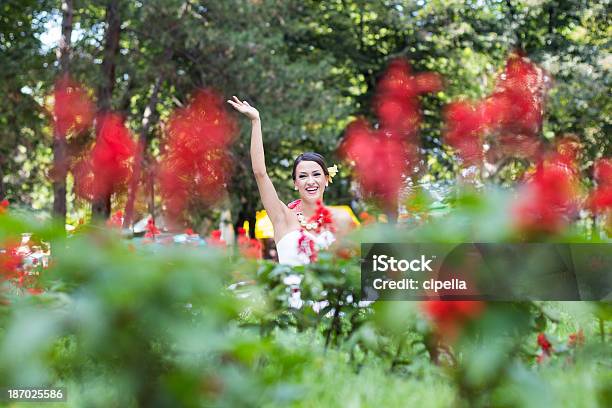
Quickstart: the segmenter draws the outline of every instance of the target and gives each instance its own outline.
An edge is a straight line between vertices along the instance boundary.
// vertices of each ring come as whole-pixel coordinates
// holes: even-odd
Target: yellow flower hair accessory
[[[329,183],[332,183],[332,179],[337,175],[338,171],[337,165],[333,165],[332,167],[328,167],[327,169],[329,174],[328,175],[328,179]]]

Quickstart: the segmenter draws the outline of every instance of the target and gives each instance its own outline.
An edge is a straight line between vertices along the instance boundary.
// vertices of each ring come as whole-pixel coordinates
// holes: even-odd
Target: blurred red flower
[[[9,201],[5,199],[0,202],[0,214],[4,214],[7,210],[9,206]]]
[[[446,108],[444,113],[446,125],[444,136],[445,143],[456,149],[458,154],[464,165],[481,164],[484,152],[483,145],[483,139],[485,127],[485,120],[481,106],[465,101],[460,101],[449,104]]]
[[[64,138],[68,132],[72,131],[78,133],[90,127],[93,121],[95,111],[93,102],[90,99],[86,90],[67,75],[56,80],[54,91],[54,103],[53,110],[55,133],[56,137]]]
[[[542,125],[545,98],[550,85],[550,79],[547,73],[519,52],[515,52],[508,58],[504,71],[498,76],[494,92],[484,99],[473,102],[460,101],[451,103],[446,109],[445,114],[446,129],[445,134],[445,143],[456,149],[459,156],[465,165],[480,165],[484,156],[484,145],[486,140],[490,148],[486,156],[489,162],[495,163],[506,157],[517,157],[531,160],[536,159],[541,149],[541,144],[537,137]]]
[[[207,244],[214,247],[224,247],[226,246],[226,242],[221,237],[222,235],[221,230],[216,229],[218,230],[215,230],[211,231],[210,238],[209,236],[206,240]]]
[[[30,287],[26,290],[32,295],[38,295],[44,292],[44,290],[40,288],[32,287]]]
[[[107,226],[114,228],[121,228],[123,224],[123,212],[120,210],[111,215],[111,217],[106,221]]]
[[[307,255],[310,262],[313,263],[317,261],[318,256],[318,252],[316,248],[314,240],[305,233],[302,228],[300,231],[300,236],[298,239],[298,246],[297,244],[298,253]]]
[[[362,224],[364,225],[368,225],[373,223],[376,222],[376,218],[365,211],[364,211],[359,214],[359,220],[360,218]]]
[[[539,333],[537,338],[537,342],[539,346],[545,354],[550,355],[552,351],[552,345],[549,341],[544,333]]]
[[[377,92],[386,94],[386,95],[400,99],[406,99],[417,95],[418,90],[415,86],[411,66],[408,60],[404,58],[398,58],[391,61],[386,71],[381,78],[377,86]]]
[[[611,209],[612,209],[612,186],[602,186],[597,188],[590,194],[589,201],[590,208],[596,213],[603,213]]]
[[[527,181],[519,191],[521,195],[513,208],[515,223],[518,230],[525,233],[558,233],[563,229],[578,210],[579,204],[579,187],[576,169],[562,160],[556,154],[541,160],[533,173],[527,175]]]
[[[398,193],[402,185],[403,179],[408,170],[408,156],[406,144],[392,135],[383,134],[370,128],[365,120],[359,119],[348,125],[340,151],[343,156],[354,163],[356,173],[362,189],[365,196],[375,199],[387,208],[392,208],[397,201]]]
[[[596,161],[594,165],[594,177],[599,185],[612,186],[612,157],[608,157],[606,158],[602,158]]]
[[[612,158],[601,158],[595,162],[594,167],[593,175],[597,185],[590,195],[588,201],[589,208],[596,214],[601,214],[606,212],[612,210]]]
[[[324,230],[327,230],[331,232],[335,232],[334,221],[331,213],[329,209],[319,200],[316,202],[317,206],[314,213],[311,217],[307,222],[310,223],[317,222],[317,227],[315,230],[316,233],[320,233]]]
[[[146,238],[155,238],[155,236],[160,234],[160,230],[156,227],[153,217],[150,217],[147,222],[146,231],[146,232],[144,236]]]
[[[536,362],[540,364],[544,362],[548,358],[552,355],[553,349],[552,345],[544,333],[539,333],[537,338],[537,342],[542,352],[536,357]]]
[[[513,52],[507,60],[505,71],[498,77],[494,93],[490,98],[490,102],[499,109],[487,111],[492,115],[487,118],[490,126],[498,126],[503,128],[503,132],[521,133],[535,136],[539,131],[541,127],[545,97],[550,85],[550,80],[547,73],[527,58],[520,52]]]
[[[585,341],[585,337],[582,329],[581,329],[576,332],[572,333],[568,336],[568,347],[572,348],[575,347],[584,345]]]
[[[392,61],[378,83],[373,106],[379,120],[379,129],[373,131],[365,119],[359,119],[349,124],[340,148],[340,155],[354,163],[357,176],[365,196],[376,200],[387,209],[392,209],[397,203],[397,196],[408,170],[414,167],[418,160],[419,153],[417,137],[421,120],[420,103],[417,97],[424,93],[439,91],[442,87],[442,80],[438,74],[429,72],[413,74],[409,61],[401,57]]]
[[[163,155],[160,164],[159,181],[166,208],[170,215],[177,217],[186,209],[191,199],[198,199],[207,204],[213,204],[222,196],[230,177],[229,146],[236,134],[237,128],[235,122],[227,112],[221,97],[209,90],[199,90],[186,107],[175,111],[168,123]]]
[[[77,162],[73,171],[75,178],[77,195],[89,200],[96,200],[126,188],[130,179],[136,148],[129,131],[125,126],[120,115],[112,113],[98,115],[97,121],[97,136],[95,144],[85,156]]]
[[[580,140],[576,135],[572,134],[567,134],[556,140],[555,145],[555,149],[556,153],[561,161],[565,162],[567,165],[572,166],[577,168],[577,161],[579,157],[582,146]]]
[[[380,124],[381,129],[412,139],[417,135],[421,120],[420,105],[418,98],[420,94],[438,91],[442,88],[442,82],[439,75],[431,72],[421,73],[414,75],[408,60],[400,58],[392,61],[378,84],[375,100],[375,108]]]
[[[239,233],[237,241],[239,250],[242,255],[247,258],[254,259],[262,259],[262,245],[260,241],[254,238],[250,238],[244,233]]]
[[[486,306],[485,302],[477,301],[453,301],[435,300],[421,303],[422,311],[431,319],[435,326],[436,331],[438,335],[447,340],[452,342],[457,336],[464,325],[468,322],[480,316],[483,312]]]
[[[23,260],[23,255],[18,252],[19,244],[15,242],[5,242],[0,250],[0,276],[5,280],[13,279],[19,276]]]

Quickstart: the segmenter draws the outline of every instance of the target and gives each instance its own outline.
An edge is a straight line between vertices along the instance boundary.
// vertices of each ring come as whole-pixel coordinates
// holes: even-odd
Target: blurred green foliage
[[[609,330],[609,303],[576,302],[488,303],[482,314],[462,323],[455,336],[445,338],[420,302],[378,302],[368,305],[359,303],[359,256],[353,252],[321,253],[317,263],[293,268],[264,261],[249,260],[218,248],[133,244],[111,231],[93,229],[65,238],[60,229],[28,215],[0,214],[0,243],[28,231],[52,246],[52,266],[39,276],[44,293],[34,296],[14,289],[8,280],[0,286],[0,386],[66,386],[68,402],[57,406],[342,406],[412,405],[418,402],[426,406],[609,406],[612,359]],[[486,226],[505,211],[498,203],[508,196],[460,196],[449,213],[411,230],[381,224],[356,231],[353,239],[366,236],[371,240],[457,242],[484,236],[488,242],[504,241],[513,234],[511,225]],[[554,351],[541,362],[538,334],[545,333]],[[298,276],[302,307],[292,307],[291,296]],[[578,242],[578,234],[570,232],[559,240]]]

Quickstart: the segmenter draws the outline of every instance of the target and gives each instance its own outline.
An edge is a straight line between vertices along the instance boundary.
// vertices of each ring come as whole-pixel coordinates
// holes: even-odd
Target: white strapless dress
[[[293,266],[305,265],[310,263],[310,258],[308,254],[298,250],[300,236],[302,231],[296,230],[288,233],[277,242],[276,246],[279,263],[284,265]],[[300,275],[292,274],[284,277],[284,283],[290,288],[289,303],[290,307],[299,309],[303,306],[304,302],[301,298],[300,284],[302,279]],[[335,240],[334,234],[329,231],[325,231],[318,235],[315,235],[307,231],[303,231],[307,236],[314,241],[316,251],[328,248]],[[315,302],[312,306],[316,313],[328,302]]]
[[[289,232],[285,235],[276,243],[276,247],[279,263],[284,265],[295,266],[309,264],[310,260],[308,254],[298,251],[298,244],[301,234],[299,230]],[[314,241],[316,250],[322,250],[328,248],[335,240],[333,233],[329,231],[325,231],[318,235],[315,235],[307,231],[303,231],[307,236]]]

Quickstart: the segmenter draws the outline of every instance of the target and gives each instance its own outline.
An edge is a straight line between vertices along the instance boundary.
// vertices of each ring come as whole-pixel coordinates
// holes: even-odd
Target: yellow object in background
[[[256,212],[255,235],[256,239],[273,238],[274,236],[274,232],[272,224],[265,210],[261,210]],[[361,225],[358,219],[355,215],[350,207],[346,205],[341,205],[339,206],[330,206],[328,207],[344,211],[349,214],[349,215],[355,223],[357,225]]]

